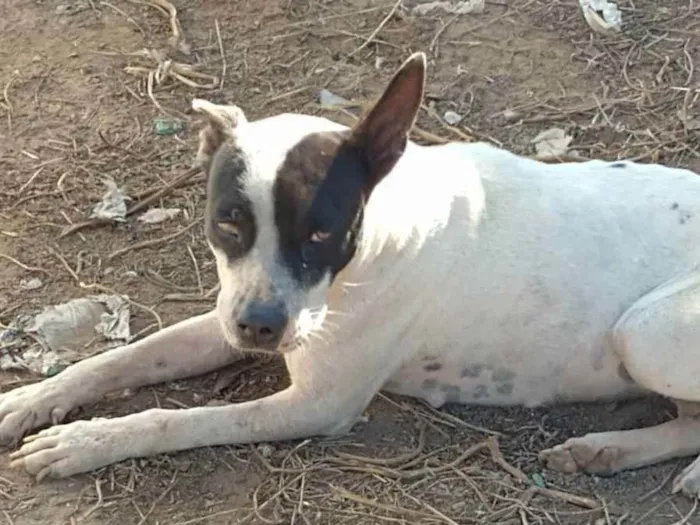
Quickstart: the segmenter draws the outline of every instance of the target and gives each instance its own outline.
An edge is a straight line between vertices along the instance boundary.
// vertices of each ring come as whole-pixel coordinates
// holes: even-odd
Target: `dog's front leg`
[[[265,398],[239,404],[220,407],[204,407],[181,410],[154,409],[120,418],[79,421],[50,428],[27,438],[21,449],[12,454],[13,466],[23,467],[40,480],[45,477],[64,477],[94,469],[127,459],[207,446],[283,440],[319,435],[334,434],[346,430],[354,421],[356,406],[348,410],[351,406],[332,396],[319,396],[304,392],[297,387],[292,386],[285,390]]]
[[[15,389],[0,395],[0,442],[5,443],[18,439],[28,431],[48,423],[58,423],[74,408],[95,401],[108,392],[162,382],[205,373],[223,366],[236,360],[239,354],[226,344],[215,311],[173,325],[132,344],[110,350],[77,363],[51,378],[40,382]]]

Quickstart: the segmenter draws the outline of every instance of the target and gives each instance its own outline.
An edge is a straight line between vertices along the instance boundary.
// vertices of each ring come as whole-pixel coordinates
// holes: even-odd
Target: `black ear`
[[[426,57],[421,51],[410,56],[397,71],[379,100],[362,120],[354,128],[350,142],[359,148],[367,164],[369,178],[367,182],[369,192],[383,177],[389,173],[404,152],[410,131],[416,119],[423,97],[425,83]]]

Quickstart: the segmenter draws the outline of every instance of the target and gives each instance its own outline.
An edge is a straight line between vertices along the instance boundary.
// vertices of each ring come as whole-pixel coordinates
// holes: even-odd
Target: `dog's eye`
[[[314,232],[313,232],[309,238],[309,241],[313,243],[321,243],[325,241],[331,236],[330,232],[328,232],[319,230]]]
[[[223,232],[232,237],[237,241],[239,241],[241,237],[241,232],[239,227],[236,223],[228,221],[217,221],[217,227]]]

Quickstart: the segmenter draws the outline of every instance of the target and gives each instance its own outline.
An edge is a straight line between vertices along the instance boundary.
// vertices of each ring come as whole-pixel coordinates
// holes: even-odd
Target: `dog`
[[[208,174],[205,235],[214,255],[221,287],[215,310],[186,320],[137,341],[76,363],[52,378],[0,395],[0,441],[10,443],[47,424],[53,425],[25,438],[10,460],[37,478],[70,476],[124,460],[206,446],[267,442],[347,433],[379,390],[423,399],[436,408],[446,403],[538,406],[556,403],[616,400],[656,393],[675,401],[678,417],[655,427],[577,436],[539,454],[546,467],[559,471],[610,474],[700,452],[700,358],[691,351],[700,341],[700,179],[688,170],[623,161],[551,164],[525,158],[482,142],[421,146],[408,139],[424,96],[426,57],[416,52],[401,65],[372,109],[351,128],[312,115],[284,114],[249,122],[240,108],[194,99],[192,108],[204,118],[196,160]],[[109,392],[203,374],[223,367],[250,353],[282,354],[292,381],[289,387],[270,396],[237,404],[176,410],[152,409],[118,418],[60,423],[72,409],[90,403]],[[700,496],[700,459],[677,476],[672,490]]]

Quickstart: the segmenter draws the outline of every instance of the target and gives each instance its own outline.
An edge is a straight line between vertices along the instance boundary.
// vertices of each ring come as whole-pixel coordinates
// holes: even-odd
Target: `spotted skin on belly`
[[[453,363],[444,363],[438,357],[428,356],[416,362],[406,365],[384,385],[384,390],[423,399],[433,406],[438,407],[446,403],[511,404],[516,387],[517,372],[505,367],[495,367],[478,363],[465,366],[453,366]]]

